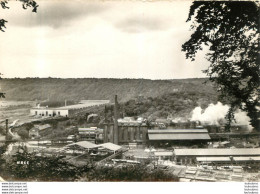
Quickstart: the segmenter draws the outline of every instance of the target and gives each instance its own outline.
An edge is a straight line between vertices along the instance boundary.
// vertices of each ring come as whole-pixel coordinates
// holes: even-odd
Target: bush
[[[3,168],[4,172],[4,176],[6,180],[19,181],[74,181],[80,177],[84,173],[92,168],[91,162],[83,166],[79,167],[73,165],[68,162],[61,157],[55,156],[47,156],[49,157],[42,156],[38,156],[33,153],[32,154],[27,152],[25,147],[19,149],[20,151],[16,153],[16,155],[11,156],[9,159],[5,160],[5,167]],[[16,161],[24,161],[29,163],[27,164],[20,164]]]
[[[29,134],[28,130],[24,129],[19,129],[21,130],[18,130],[17,134],[23,139],[25,139],[29,138]]]
[[[120,181],[133,182],[139,181],[137,182],[144,181],[178,181],[178,177],[174,176],[172,173],[166,172],[161,169],[150,170],[146,165],[125,165],[127,166],[116,167],[112,166],[112,167],[103,166],[97,167],[91,170],[87,173],[85,175],[81,180],[82,181]]]

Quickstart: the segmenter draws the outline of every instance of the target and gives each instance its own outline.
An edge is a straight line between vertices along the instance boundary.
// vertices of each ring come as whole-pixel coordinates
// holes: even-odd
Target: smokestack
[[[9,139],[7,138],[8,134],[8,119],[6,119],[6,133],[5,140]]]
[[[67,100],[65,100],[65,108],[67,105]]]
[[[105,104],[104,112],[105,116],[104,114],[105,121],[103,122],[107,123],[107,119],[108,109],[106,105]]]
[[[113,135],[114,133],[113,137],[114,135],[114,143],[117,144],[118,144],[118,132],[119,134],[118,129],[118,106],[117,95],[115,95],[115,99],[114,112],[114,130]]]

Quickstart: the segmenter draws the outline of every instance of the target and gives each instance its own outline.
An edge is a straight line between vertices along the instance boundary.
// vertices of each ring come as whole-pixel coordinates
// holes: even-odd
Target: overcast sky
[[[58,77],[67,78],[71,77],[126,78],[169,79],[200,77],[206,77],[200,70],[207,69],[208,63],[201,52],[194,63],[185,59],[185,55],[181,50],[181,45],[188,40],[191,34],[189,30],[190,23],[186,22],[191,1],[172,1],[143,2],[131,1],[111,1],[107,2],[97,1],[37,1],[40,6],[37,14],[27,10],[23,10],[21,3],[15,1],[9,2],[10,10],[1,10],[0,17],[8,20],[6,33],[0,32],[0,71],[5,78],[18,77]]]

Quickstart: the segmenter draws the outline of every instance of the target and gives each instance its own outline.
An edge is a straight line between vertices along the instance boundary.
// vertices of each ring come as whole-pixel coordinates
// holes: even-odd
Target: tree
[[[151,170],[147,165],[142,164],[138,164],[136,165],[125,165],[121,167],[117,166],[97,166],[88,171],[87,170],[85,174],[83,174],[81,179],[79,180],[82,181],[96,181],[94,182],[100,181],[105,182],[109,181],[109,182],[113,181],[130,182],[139,182],[143,181],[147,182],[151,182],[160,181],[158,182],[166,181],[177,182],[179,181],[178,177],[169,172],[165,171],[162,169],[155,169]]]
[[[37,9],[39,5],[37,5],[37,3],[33,0],[20,0],[18,1],[22,2],[22,6],[24,9],[28,9],[26,8],[30,7],[32,8],[32,12],[37,12]],[[4,31],[5,33],[4,28],[6,28],[5,23],[8,22],[4,19],[0,19],[0,29],[3,33]],[[2,0],[1,2],[0,0],[1,7],[4,9],[8,9],[11,8],[6,5],[8,5],[8,1],[10,0]]]
[[[30,7],[32,8],[32,12],[37,12],[37,9],[39,5],[37,5],[37,3],[33,0],[20,0],[18,1],[22,2],[22,6],[24,9],[28,9],[26,8]],[[5,28],[6,28],[5,24],[8,22],[4,19],[0,19],[0,31],[5,32],[4,29]],[[1,0],[0,3],[0,4],[2,8],[3,9],[7,9],[11,8],[7,6],[9,0]],[[5,93],[1,92],[0,93],[0,98],[5,98]],[[0,72],[0,80],[2,74]]]
[[[234,111],[238,108],[246,111],[251,120],[251,125],[256,129],[260,130],[259,117],[259,103],[260,99],[259,90],[260,92],[259,64],[260,60],[258,51],[259,47],[259,3],[254,2],[236,1],[196,1],[191,5],[189,15],[187,21],[193,21],[191,28],[194,31],[189,40],[182,45],[182,51],[186,52],[186,57],[194,61],[197,52],[207,47],[209,50],[206,55],[206,59],[210,62],[208,69],[204,70],[210,81],[215,83],[220,93],[220,99],[227,101],[230,105],[229,111],[226,117],[229,124],[234,118]]]
[[[20,129],[17,134],[23,139],[28,139],[29,138],[29,134],[28,130],[24,129]]]
[[[6,180],[17,181],[74,181],[78,179],[85,173],[89,171],[93,168],[93,164],[91,162],[87,162],[82,166],[76,166],[70,163],[64,158],[61,156],[52,155],[54,156],[41,156],[34,153],[29,153],[26,147],[20,146],[16,154],[12,155],[7,155],[5,159],[3,159],[0,165],[1,174]]]
[[[4,93],[0,91],[0,98],[5,98],[5,93]],[[1,76],[2,74],[0,72],[0,81],[2,79]]]

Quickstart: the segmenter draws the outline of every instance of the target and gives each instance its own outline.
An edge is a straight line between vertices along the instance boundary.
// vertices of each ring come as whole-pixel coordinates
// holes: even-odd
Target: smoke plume
[[[219,125],[226,123],[226,121],[225,117],[229,109],[229,107],[228,105],[224,105],[220,102],[216,103],[218,104],[211,104],[203,111],[204,110],[200,107],[196,107],[192,112],[192,115],[191,120],[194,121],[200,121],[202,124]],[[245,114],[247,113],[240,110],[237,110],[234,115],[236,122],[237,123],[232,122],[232,124],[241,125],[245,125],[249,127],[247,128],[251,131],[252,127],[249,122],[250,120],[250,118]]]

